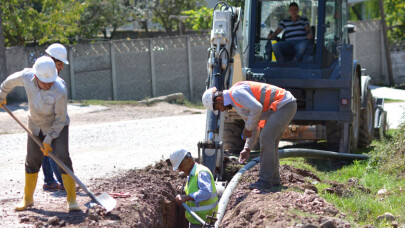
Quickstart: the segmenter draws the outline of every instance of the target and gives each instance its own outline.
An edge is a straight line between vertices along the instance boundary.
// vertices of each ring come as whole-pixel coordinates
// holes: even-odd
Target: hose
[[[279,150],[279,158],[287,158],[296,157],[313,158],[329,160],[338,158],[348,160],[367,160],[370,156],[360,154],[356,154],[340,153],[329,151],[312,149],[292,148],[290,149],[283,149]],[[243,173],[252,168],[252,167],[260,162],[260,157],[257,157],[248,163],[241,169],[236,173],[229,183],[224,192],[219,202],[218,207],[217,220],[214,227],[218,228],[220,223],[222,222],[229,199],[233,191],[237,186],[240,179]]]
[[[205,222],[205,221],[200,218],[196,213],[191,210],[189,206],[185,203],[182,203],[182,205],[185,209],[188,212],[199,222],[203,225],[207,224]]]
[[[248,163],[241,169],[234,176],[231,180],[223,193],[223,194],[219,202],[218,207],[217,220],[215,224],[215,227],[217,228],[221,222],[224,216],[227,205],[230,197],[233,191],[237,186],[240,178],[241,178],[242,174],[260,162],[260,157],[254,159]]]

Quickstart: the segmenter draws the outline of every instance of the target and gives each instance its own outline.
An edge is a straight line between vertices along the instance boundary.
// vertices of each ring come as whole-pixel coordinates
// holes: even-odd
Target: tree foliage
[[[403,0],[385,0],[384,3],[386,18],[387,23],[389,27],[388,34],[389,37],[391,41],[405,41],[405,1]]]
[[[155,0],[155,7],[153,11],[153,21],[158,23],[162,25],[165,30],[168,34],[173,34],[173,31],[177,28],[179,23],[178,20],[174,19],[173,16],[180,16],[183,11],[197,9],[198,6],[203,6],[206,2],[203,0]]]
[[[186,21],[187,23],[187,27],[190,28],[195,31],[207,30],[211,28],[212,24],[213,13],[213,9],[211,7],[211,9],[206,7],[202,7],[196,10],[187,10],[182,12],[182,15],[185,15],[189,17]]]
[[[78,26],[77,23],[84,8],[80,3],[73,0],[55,1],[57,0],[29,0],[25,1],[11,0],[6,1],[2,1],[1,6],[3,21],[4,36],[6,46],[26,45],[29,44],[40,45],[45,43],[57,41],[63,43],[68,43],[70,38],[76,34],[78,30]]]

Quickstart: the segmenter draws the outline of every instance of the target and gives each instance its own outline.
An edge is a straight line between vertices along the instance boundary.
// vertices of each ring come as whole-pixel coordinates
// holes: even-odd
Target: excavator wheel
[[[365,108],[361,110],[360,119],[360,126],[359,137],[358,146],[362,148],[366,147],[372,142],[374,134],[374,101],[370,89],[368,89],[367,94],[367,103]]]

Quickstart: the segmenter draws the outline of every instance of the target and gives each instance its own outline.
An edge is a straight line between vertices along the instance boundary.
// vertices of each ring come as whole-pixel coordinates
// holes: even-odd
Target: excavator
[[[301,15],[308,18],[314,38],[308,42],[302,61],[292,62],[291,53],[283,53],[284,61],[278,61],[272,49],[275,43],[284,42],[285,38],[281,32],[273,41],[266,38],[268,34],[276,30],[280,21],[288,16],[289,0],[246,0],[243,11],[224,2],[217,3],[214,9],[212,27],[208,52],[206,88],[216,87],[220,91],[228,89],[237,82],[247,80],[269,83],[289,90],[297,100],[298,110],[291,123],[282,136],[282,140],[295,141],[315,141],[325,140],[330,151],[346,154],[355,152],[358,147],[367,147],[374,137],[383,134],[386,127],[386,111],[384,111],[384,99],[374,98],[369,87],[370,78],[357,60],[353,59],[353,46],[348,35],[354,31],[353,25],[348,24],[348,9],[347,0],[297,0]],[[215,113],[207,110],[205,136],[204,141],[198,142],[198,154],[200,162],[211,170],[217,182],[222,185],[224,170],[223,164],[225,153],[238,154],[243,148],[244,142],[241,137],[245,123],[235,111]]]

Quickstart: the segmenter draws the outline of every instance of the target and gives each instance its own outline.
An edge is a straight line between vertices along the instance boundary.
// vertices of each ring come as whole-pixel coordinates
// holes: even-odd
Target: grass
[[[379,140],[374,140],[369,148],[357,152],[367,153],[372,157],[367,161],[355,161],[350,164],[337,169],[324,169],[305,159],[301,158],[296,158],[282,159],[279,163],[292,165],[295,167],[309,170],[318,176],[323,182],[314,182],[321,197],[325,198],[328,202],[332,204],[342,213],[347,215],[346,220],[359,226],[372,225],[378,227],[392,227],[391,222],[385,221],[377,221],[377,217],[387,212],[393,214],[396,218],[400,227],[405,225],[405,124],[402,124],[398,130],[391,130],[387,132],[386,138]],[[368,189],[372,192],[368,194],[356,188],[351,189],[352,193],[348,196],[340,196],[328,193],[323,190],[332,186],[327,182],[332,181],[343,183],[347,183],[349,178],[357,178],[359,185]],[[386,189],[388,192],[384,195],[377,194],[380,189]]]
[[[384,99],[384,103],[388,103],[401,102],[405,102],[404,100],[394,99]]]
[[[78,103],[83,106],[96,105],[110,106],[114,105],[121,106],[125,105],[130,106],[134,106],[145,105],[149,106],[154,104],[158,102],[144,103],[140,103],[139,101],[129,100],[71,100],[70,103]],[[194,102],[187,100],[183,99],[179,99],[168,103],[183,105],[190,108],[201,109],[205,109],[201,102]]]
[[[74,101],[70,101],[70,103],[78,103],[81,105],[87,106],[92,105],[101,105],[105,106],[112,105],[126,105],[135,106],[139,105],[139,103],[138,101],[128,100],[119,101],[105,100],[72,100]]]

